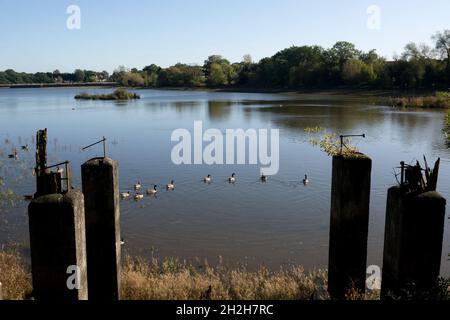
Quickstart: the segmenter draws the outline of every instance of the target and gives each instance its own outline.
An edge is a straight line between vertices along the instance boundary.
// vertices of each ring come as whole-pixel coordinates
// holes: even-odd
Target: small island
[[[116,89],[113,93],[107,94],[94,94],[82,93],[78,95],[75,96],[75,99],[80,100],[127,100],[140,99],[140,96],[137,94],[129,91],[123,88],[118,88],[120,89]]]

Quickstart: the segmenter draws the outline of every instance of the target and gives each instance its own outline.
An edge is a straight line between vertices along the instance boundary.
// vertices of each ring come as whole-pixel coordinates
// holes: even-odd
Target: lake
[[[396,183],[393,170],[403,160],[410,164],[426,155],[430,163],[441,157],[441,168],[437,190],[450,199],[450,153],[442,133],[445,111],[396,110],[362,97],[320,94],[265,94],[154,90],[138,90],[141,100],[125,102],[103,101],[75,101],[74,96],[80,92],[107,93],[108,89],[49,88],[45,89],[0,89],[0,174],[18,197],[13,203],[0,205],[0,244],[19,243],[22,251],[28,253],[27,203],[20,196],[34,193],[35,181],[31,171],[34,165],[34,136],[38,129],[48,128],[49,140],[48,151],[50,164],[70,160],[73,168],[75,186],[80,187],[80,165],[90,158],[103,155],[101,145],[81,152],[82,148],[107,136],[107,155],[119,162],[120,188],[122,192],[132,190],[135,183],[141,181],[144,189],[157,185],[161,188],[174,178],[176,187],[172,193],[162,190],[157,197],[146,197],[141,201],[125,200],[121,202],[121,226],[127,252],[148,257],[176,257],[192,261],[206,259],[214,265],[221,256],[227,265],[244,264],[251,268],[262,264],[274,268],[293,263],[310,268],[327,268],[331,181],[331,158],[310,143],[305,128],[319,126],[338,134],[367,134],[366,139],[354,138],[353,143],[373,160],[368,251],[368,265],[382,265],[385,213],[387,189]],[[258,165],[174,165],[171,160],[171,150],[176,143],[170,141],[173,130],[184,127],[192,132],[195,120],[202,120],[204,129],[280,129],[280,164],[278,174],[261,184]],[[450,276],[450,221],[446,215],[441,274]],[[14,147],[19,149],[19,160],[7,159]],[[238,178],[236,184],[229,184],[226,178],[234,172]],[[202,178],[209,173],[214,178],[211,184],[202,183]],[[304,186],[301,179],[307,173],[311,184]],[[28,143],[31,147],[29,152],[20,150],[20,146]]]

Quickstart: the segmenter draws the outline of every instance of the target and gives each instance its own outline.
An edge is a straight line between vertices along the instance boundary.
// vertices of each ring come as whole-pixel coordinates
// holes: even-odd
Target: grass
[[[78,95],[75,96],[75,99],[80,100],[125,100],[140,99],[140,96],[135,93],[130,92],[127,90],[123,88],[118,88],[120,89],[116,89],[113,93],[109,94],[92,94],[82,93]]]
[[[430,96],[414,97],[398,97],[392,99],[392,105],[396,107],[407,108],[450,108],[450,91],[446,92],[436,92],[435,95]]]
[[[242,267],[238,268],[228,268],[221,264],[215,267],[208,266],[206,263],[200,266],[180,262],[176,259],[157,260],[147,261],[141,258],[133,258],[126,256],[122,262],[121,285],[122,300],[234,300],[238,299],[249,300],[261,300],[266,299],[291,300],[328,299],[326,291],[327,281],[327,275],[325,271],[305,272],[302,267],[295,266],[277,271],[270,271],[263,267],[251,272]],[[31,276],[20,258],[17,254],[0,252],[0,281],[3,285],[3,299],[24,299],[31,294]]]
[[[22,260],[19,255],[14,253],[0,252],[0,281],[2,284],[0,293],[5,300],[23,300],[30,293],[32,288],[31,283],[31,275],[26,270],[26,268]]]
[[[328,298],[326,291],[326,271],[305,272],[303,268],[294,266],[287,269],[272,272],[262,267],[252,273],[244,268],[229,269],[223,266],[211,267],[206,265],[201,268],[196,268],[190,264],[182,263],[172,259],[160,263],[156,260],[149,263],[141,259],[126,258],[122,272],[122,299],[155,300],[165,299],[174,300],[197,300],[202,299],[225,300],[263,300],[267,299],[284,300],[308,300],[314,298]]]
[[[292,300],[325,300],[329,299],[327,291],[327,272],[323,270],[307,272],[300,266],[293,266],[272,271],[262,267],[255,271],[249,271],[245,267],[229,268],[222,263],[214,267],[210,266],[206,263],[198,266],[174,259],[159,260],[155,259],[148,261],[142,258],[125,256],[122,262],[121,283],[121,299],[126,300]],[[22,300],[31,297],[31,276],[19,255],[14,252],[0,252],[0,281],[3,285],[3,300]],[[434,294],[418,295],[406,294],[403,299],[439,300],[450,300],[450,280],[440,279]],[[364,294],[352,288],[346,296],[346,300],[379,300],[379,291],[369,291]]]

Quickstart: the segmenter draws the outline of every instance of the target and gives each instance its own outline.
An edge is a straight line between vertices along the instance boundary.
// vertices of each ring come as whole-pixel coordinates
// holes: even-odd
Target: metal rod
[[[65,161],[51,166],[46,167],[42,170],[45,170],[60,166],[61,165],[66,165],[70,162],[69,161]]]
[[[94,143],[83,148],[82,147],[82,151],[83,151],[89,148],[98,144],[103,143],[103,148],[104,158],[106,158],[106,140],[107,140],[103,135],[103,139]]]
[[[365,138],[366,136],[365,134],[362,134],[358,135],[340,135],[340,153],[342,153],[343,147],[343,146],[347,147],[344,142],[344,138],[353,137],[360,137]]]

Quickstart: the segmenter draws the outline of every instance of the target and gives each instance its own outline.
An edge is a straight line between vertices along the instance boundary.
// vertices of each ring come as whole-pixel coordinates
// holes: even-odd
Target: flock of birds
[[[140,200],[144,198],[144,194],[141,192],[142,188],[142,184],[139,180],[134,186],[135,191],[134,200]],[[155,196],[159,192],[157,184],[151,188],[146,190],[147,195],[151,196]],[[171,180],[165,187],[167,191],[173,191],[175,188],[174,180]],[[236,181],[236,173],[232,173],[232,175],[228,177],[227,181],[233,185]],[[127,191],[120,194],[122,199],[127,199],[131,197],[131,192]],[[208,184],[212,182],[212,176],[209,174],[203,178],[203,182]],[[305,186],[309,184],[309,179],[306,173],[302,181]],[[267,182],[269,178],[265,175],[263,173],[259,179],[263,182]]]
[[[14,148],[12,153],[8,155],[8,158],[13,159],[17,159],[18,157],[18,153],[16,148]],[[21,149],[24,151],[29,151],[29,147],[28,144],[26,145],[21,146]]]

